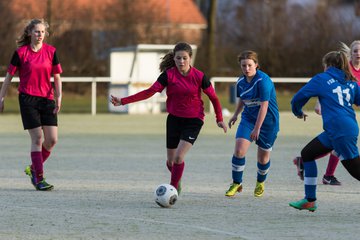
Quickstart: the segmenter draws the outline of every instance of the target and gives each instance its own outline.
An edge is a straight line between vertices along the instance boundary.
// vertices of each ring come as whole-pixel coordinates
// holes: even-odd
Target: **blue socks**
[[[242,179],[243,173],[245,166],[245,157],[243,158],[238,158],[234,156],[232,158],[232,174],[233,182],[238,184],[242,183]]]
[[[317,175],[317,165],[315,161],[314,159],[314,161],[304,162],[304,171],[305,177],[304,175],[305,194],[305,198],[311,201],[315,201],[316,199],[316,195]]]
[[[269,162],[264,165],[259,163],[258,161],[257,165],[258,169],[257,176],[257,181],[260,182],[264,182],[266,179],[267,175],[269,171],[270,165],[270,159]]]

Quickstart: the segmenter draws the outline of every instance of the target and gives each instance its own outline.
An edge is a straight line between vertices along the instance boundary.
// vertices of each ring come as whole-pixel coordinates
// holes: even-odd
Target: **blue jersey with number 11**
[[[321,107],[321,111],[323,122],[323,128],[329,135],[332,139],[345,136],[358,136],[359,132],[358,124],[357,124],[355,112],[352,106],[353,104],[360,105],[360,89],[356,82],[348,80],[346,80],[346,75],[342,70],[332,67],[330,67],[323,73],[318,74],[312,78],[309,82],[296,93],[291,102],[293,113],[297,116],[303,116],[302,108],[311,97],[318,97]]]

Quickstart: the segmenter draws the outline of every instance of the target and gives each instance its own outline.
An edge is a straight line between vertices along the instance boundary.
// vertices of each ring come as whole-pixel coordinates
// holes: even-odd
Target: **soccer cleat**
[[[299,155],[297,158],[296,156],[293,160],[294,165],[296,165],[297,169],[297,175],[301,178],[299,179],[304,180],[304,170],[302,158]]]
[[[25,171],[24,169],[25,174],[29,176],[32,184],[36,189],[36,185],[35,172],[32,170],[30,165],[28,165],[27,167],[26,165]]]
[[[226,191],[225,196],[230,197],[231,197],[235,196],[236,192],[241,192],[242,190],[242,184],[233,183],[229,186],[231,187]]]
[[[337,180],[338,179],[334,176],[326,176],[324,175],[322,180],[323,184],[328,185],[332,185],[336,186],[341,185],[341,182]]]
[[[265,182],[256,182],[256,186],[254,192],[254,196],[257,197],[262,197],[262,196],[264,193],[265,188],[264,183]]]
[[[44,178],[43,180],[37,183],[36,186],[36,190],[43,191],[49,191],[53,190],[54,186],[50,184],[48,184],[45,180]]]
[[[303,210],[307,210],[313,212],[317,209],[317,206],[316,201],[310,202],[306,199],[304,199],[294,202],[290,202],[289,205],[290,206],[296,209]]]

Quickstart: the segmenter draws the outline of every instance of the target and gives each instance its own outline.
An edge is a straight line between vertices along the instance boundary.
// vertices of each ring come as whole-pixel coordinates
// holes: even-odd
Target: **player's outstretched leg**
[[[358,155],[357,157],[352,159],[346,160],[342,160],[341,162],[346,169],[350,174],[353,177],[359,181],[360,181],[360,158]]]
[[[305,194],[305,198],[298,201],[290,202],[289,205],[290,206],[297,209],[302,210],[308,210],[313,212],[317,209],[316,198],[317,173],[317,166],[315,160],[311,161],[305,161],[304,164],[304,174],[305,172],[304,180]]]

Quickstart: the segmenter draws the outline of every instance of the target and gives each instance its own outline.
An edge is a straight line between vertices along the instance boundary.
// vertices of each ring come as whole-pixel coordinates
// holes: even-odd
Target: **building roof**
[[[172,23],[185,24],[202,24],[200,25],[206,24],[206,20],[196,5],[193,0],[150,0],[148,4],[154,4],[164,15],[164,20]]]
[[[15,15],[24,19],[39,18],[44,18],[48,21],[47,17],[49,12],[51,13],[51,22],[60,21],[85,21],[90,19],[97,21],[109,21],[118,19],[124,11],[132,12],[136,15],[145,16],[142,18],[138,18],[138,24],[142,20],[148,23],[149,19],[155,23],[188,24],[206,25],[206,20],[193,0],[134,0],[130,1],[126,0],[122,1],[116,0],[47,0],[49,1],[30,0],[25,1],[21,0],[13,0],[9,3],[11,10]],[[48,2],[51,2],[51,8],[46,7]]]

